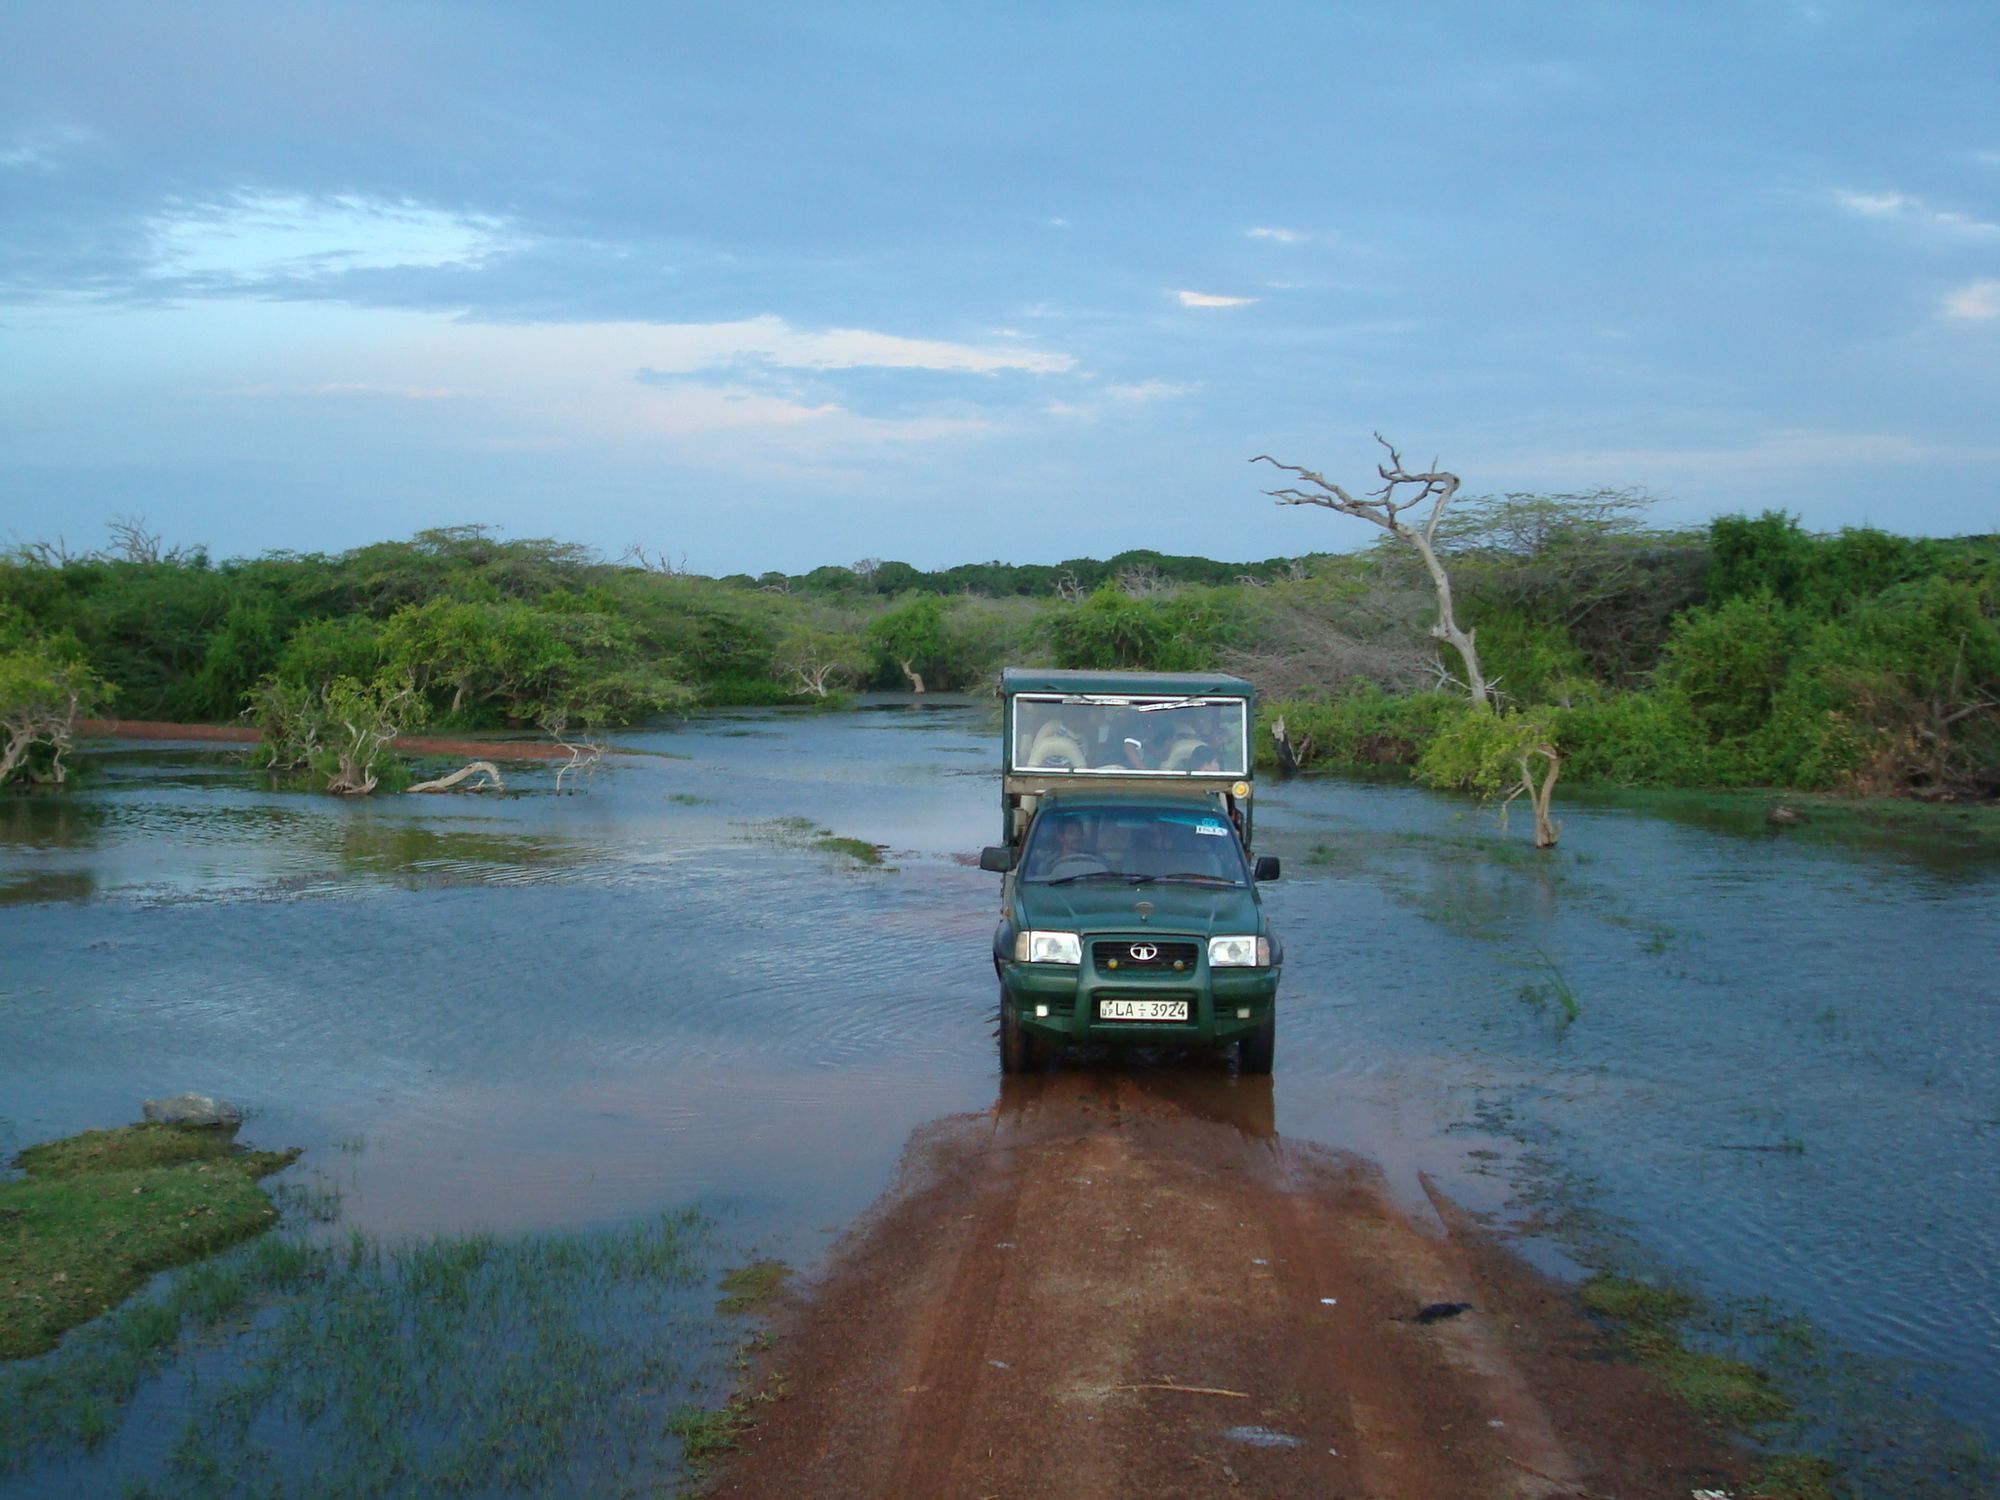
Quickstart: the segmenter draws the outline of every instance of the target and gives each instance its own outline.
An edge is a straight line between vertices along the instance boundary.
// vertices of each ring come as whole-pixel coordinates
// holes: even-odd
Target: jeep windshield
[[[1058,771],[1123,775],[1244,775],[1248,772],[1247,749],[1248,705],[1244,698],[1205,696],[1171,698],[1116,694],[1018,694],[1012,698],[1012,768],[1016,771]]]
[[[1087,808],[1050,808],[1035,821],[1022,861],[1020,879],[1032,884],[1056,884],[1099,880],[1124,883],[1181,882],[1241,887],[1249,884],[1249,873],[1236,835],[1220,814],[1199,808]]]

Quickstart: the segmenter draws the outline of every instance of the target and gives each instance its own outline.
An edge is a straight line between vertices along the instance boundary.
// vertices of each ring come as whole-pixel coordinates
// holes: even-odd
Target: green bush
[[[1714,758],[1705,731],[1683,697],[1671,690],[1617,693],[1579,704],[1559,714],[1554,727],[1565,758],[1565,775],[1580,781],[1605,782],[1620,785],[1698,785],[1710,780]]]
[[[1052,616],[1048,624],[1057,666],[1067,668],[1120,670],[1195,671],[1213,666],[1226,632],[1226,615],[1212,591],[1160,599],[1130,597],[1114,583],[1105,583],[1079,604]]]
[[[1737,596],[1687,612],[1675,623],[1657,679],[1660,684],[1681,696],[1712,742],[1752,735],[1769,720],[1774,701],[1791,668],[1793,658],[1810,624],[1805,616],[1767,591]]]
[[[1487,800],[1523,784],[1522,758],[1536,747],[1551,744],[1554,737],[1549,715],[1536,712],[1496,712],[1460,702],[1453,714],[1444,718],[1418,758],[1413,772],[1417,781],[1441,789],[1467,791]]]
[[[1264,705],[1260,715],[1267,726],[1282,717],[1302,768],[1353,768],[1414,765],[1435,735],[1468,707],[1463,698],[1438,692],[1396,696],[1370,685],[1330,700],[1291,699]],[[1261,764],[1275,763],[1272,737],[1266,732],[1256,736],[1256,753]]]

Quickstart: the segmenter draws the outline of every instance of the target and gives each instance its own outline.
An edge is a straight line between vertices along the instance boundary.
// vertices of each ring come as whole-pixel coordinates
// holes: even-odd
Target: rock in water
[[[241,1110],[226,1101],[193,1093],[188,1093],[166,1098],[144,1100],[143,1105],[144,1119],[149,1122],[201,1127],[233,1127],[241,1124],[243,1117]]]

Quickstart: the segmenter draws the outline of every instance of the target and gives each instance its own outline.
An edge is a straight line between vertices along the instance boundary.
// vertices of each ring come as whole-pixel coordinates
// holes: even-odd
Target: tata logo
[[[1138,963],[1150,963],[1159,956],[1159,949],[1156,945],[1142,943],[1132,945],[1129,950],[1131,959]]]

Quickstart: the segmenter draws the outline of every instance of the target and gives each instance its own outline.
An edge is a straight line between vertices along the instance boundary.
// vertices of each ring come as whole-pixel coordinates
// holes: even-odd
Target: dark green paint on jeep
[[[1000,1051],[1004,1071],[1027,1071],[1055,1055],[1064,1044],[1236,1047],[1243,1072],[1269,1073],[1275,1044],[1275,999],[1283,955],[1259,901],[1256,882],[1278,876],[1276,859],[1253,860],[1248,733],[1255,709],[1251,684],[1228,675],[1009,671],[1003,675],[1002,810],[1007,842],[983,852],[981,866],[1006,874],[993,956],[1000,981]]]

